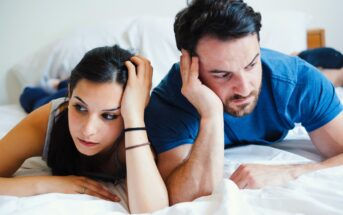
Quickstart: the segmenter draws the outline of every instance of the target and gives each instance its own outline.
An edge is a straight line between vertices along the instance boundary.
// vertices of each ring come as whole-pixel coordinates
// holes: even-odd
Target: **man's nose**
[[[248,82],[249,84],[248,78],[243,74],[237,74],[234,78],[234,86],[233,91],[234,89],[234,94],[241,95],[239,96],[245,97],[249,96],[250,92],[249,86]]]

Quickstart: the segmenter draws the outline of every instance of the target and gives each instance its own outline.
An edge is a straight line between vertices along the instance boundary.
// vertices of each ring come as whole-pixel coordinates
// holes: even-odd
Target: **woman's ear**
[[[70,83],[68,83],[68,97],[70,100],[71,97],[72,92],[71,94],[71,92]]]

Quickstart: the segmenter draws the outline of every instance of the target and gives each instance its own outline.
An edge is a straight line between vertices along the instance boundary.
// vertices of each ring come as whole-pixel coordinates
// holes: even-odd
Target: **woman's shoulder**
[[[55,113],[57,115],[67,108],[68,106],[68,99],[65,97],[61,98],[55,99],[50,102],[51,108],[50,106],[50,111],[51,113]]]
[[[40,130],[45,133],[49,124],[51,119],[56,117],[60,112],[67,108],[67,100],[64,98],[58,98],[60,99],[53,100],[30,113],[26,118],[27,121],[38,130]]]

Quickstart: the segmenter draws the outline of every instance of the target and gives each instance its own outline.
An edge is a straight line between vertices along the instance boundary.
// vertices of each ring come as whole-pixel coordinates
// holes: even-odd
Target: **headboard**
[[[321,28],[317,28],[315,29],[311,29],[307,30],[307,49],[309,49],[323,47],[325,46],[325,30]]]

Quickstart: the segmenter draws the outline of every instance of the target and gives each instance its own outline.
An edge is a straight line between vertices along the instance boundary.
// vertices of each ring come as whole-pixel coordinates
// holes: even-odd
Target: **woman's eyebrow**
[[[75,98],[81,102],[85,105],[88,106],[86,103],[86,102],[83,101],[80,97],[76,96],[73,97]]]
[[[110,111],[115,111],[120,109],[121,107],[119,105],[118,107],[110,109],[105,109],[101,111],[107,111],[105,112]]]
[[[119,105],[118,107],[107,109],[102,110],[102,111],[107,112],[119,110],[121,108]],[[75,98],[85,105],[86,106],[88,106],[86,102],[81,99],[80,97],[76,96],[73,97]]]

